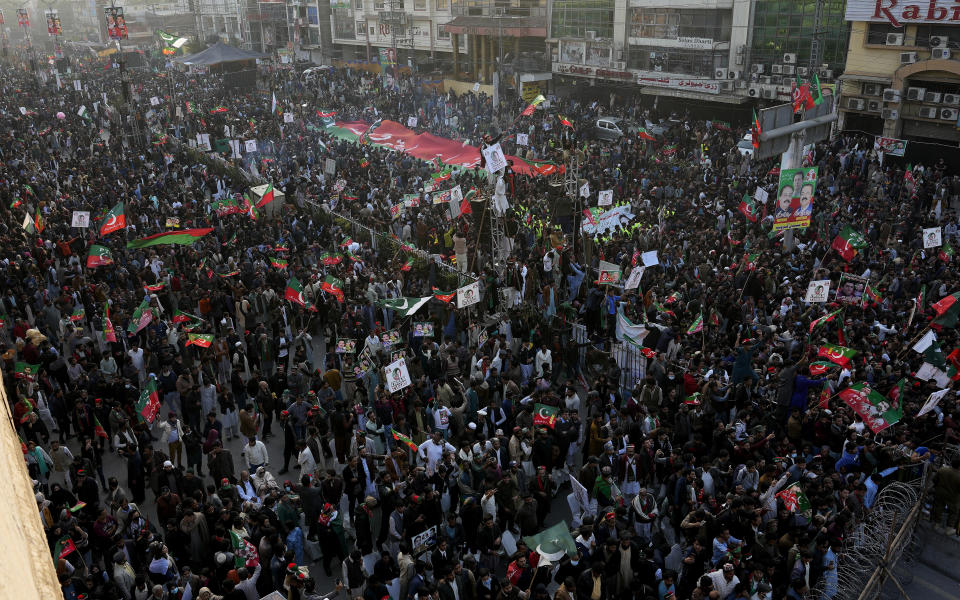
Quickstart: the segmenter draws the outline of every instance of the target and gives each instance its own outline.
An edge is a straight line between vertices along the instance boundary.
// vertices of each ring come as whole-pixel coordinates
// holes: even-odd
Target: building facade
[[[551,5],[548,43],[553,74],[560,82],[587,78],[589,85],[600,85],[652,95],[735,104],[789,101],[796,76],[808,79],[815,71],[825,83],[842,71],[848,29],[842,18],[844,0],[678,0],[666,3],[661,0],[554,0]]]
[[[926,0],[919,2],[881,0],[847,0],[846,19],[852,25],[849,51],[840,91],[839,128],[907,140],[960,143],[960,5],[954,0]]]

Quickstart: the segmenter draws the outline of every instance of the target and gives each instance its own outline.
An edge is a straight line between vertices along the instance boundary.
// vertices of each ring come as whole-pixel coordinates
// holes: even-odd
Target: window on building
[[[629,68],[646,71],[687,74],[687,75],[713,78],[715,68],[725,68],[728,61],[728,56],[726,52],[717,52],[676,48],[634,47],[630,50],[628,64]]]
[[[449,0],[435,0],[435,11],[444,11],[448,10],[449,6]]]
[[[612,39],[613,33],[614,0],[555,0],[552,15],[552,35],[557,38],[587,38]]]
[[[414,0],[414,10],[419,11],[427,11],[427,0]]]
[[[363,10],[363,0],[353,0],[353,6],[355,10]]]
[[[930,38],[937,37],[947,41],[946,47],[953,49],[960,49],[960,31],[954,26],[943,26],[928,24],[922,24],[917,26],[916,31],[915,45],[925,47],[931,46]]]
[[[781,64],[784,53],[796,53],[798,65],[808,65],[810,57],[810,40],[813,33],[817,0],[754,0],[754,26],[752,32],[751,63],[764,64],[768,68],[773,64]],[[851,25],[844,20],[846,0],[823,0],[822,5],[820,56],[817,61],[833,69],[842,69],[845,63]]]
[[[318,8],[315,6],[307,6],[307,17],[309,25],[318,25],[319,23]]]
[[[676,39],[680,37],[691,37],[709,39],[715,41],[730,41],[732,12],[728,10],[697,10],[658,8],[634,8],[631,13],[630,38]]]
[[[887,34],[904,34],[904,28],[896,28],[887,23],[868,23],[867,27],[866,44],[886,44]]]
[[[374,10],[377,11],[384,11],[385,9],[385,1],[383,0],[374,0]]]
[[[436,39],[439,40],[449,40],[451,36],[449,32],[445,31],[444,24],[437,24]]]
[[[360,36],[366,36],[366,21],[357,21],[356,24],[356,34]]]

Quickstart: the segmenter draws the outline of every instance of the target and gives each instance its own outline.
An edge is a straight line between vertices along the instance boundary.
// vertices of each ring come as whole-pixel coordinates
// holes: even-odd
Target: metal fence
[[[871,512],[854,526],[854,531],[847,537],[844,547],[837,560],[836,590],[822,578],[806,597],[810,600],[873,600],[879,597],[886,581],[892,581],[898,588],[912,579],[912,568],[920,553],[916,530],[922,510],[929,469],[925,462],[919,477],[909,481],[890,483],[879,492]]]
[[[600,353],[608,357],[612,357],[615,361],[620,372],[619,385],[621,396],[629,395],[645,376],[647,360],[638,347],[629,344],[614,343],[611,350]],[[571,341],[579,346],[579,363],[580,371],[589,377],[596,374],[592,371],[589,349],[591,341],[585,325],[574,322],[571,326]]]

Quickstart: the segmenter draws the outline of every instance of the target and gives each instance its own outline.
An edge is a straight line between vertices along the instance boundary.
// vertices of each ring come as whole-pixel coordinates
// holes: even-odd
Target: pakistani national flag
[[[812,506],[809,500],[797,482],[776,494],[777,498],[782,500],[786,509],[792,513],[799,513],[805,515],[810,515],[812,511]]]
[[[77,113],[81,118],[88,121],[92,121],[92,117],[90,115],[88,110],[85,105],[81,106]]]
[[[864,423],[875,434],[898,422],[902,417],[903,410],[902,405],[898,402],[896,407],[885,397],[880,393],[872,389],[865,382],[853,385],[839,393],[840,398],[861,417]]]
[[[128,249],[136,249],[160,245],[176,244],[181,245],[190,245],[200,240],[200,239],[214,230],[211,226],[210,228],[203,228],[187,229],[176,231],[161,233],[131,241],[126,244]]]
[[[623,308],[619,306],[618,310],[615,333],[617,339],[642,349],[645,337],[650,333],[646,325],[633,323],[623,312]]]
[[[853,349],[831,344],[824,344],[819,348],[817,356],[824,357],[840,366],[844,367],[848,366],[849,362],[858,352]]]
[[[119,202],[114,206],[110,210],[103,218],[103,222],[100,227],[100,235],[103,236],[118,230],[125,228],[125,214],[123,202]]]
[[[868,244],[866,238],[859,232],[849,226],[845,226],[832,242],[831,248],[837,251],[845,261],[850,262],[857,254],[859,250],[865,248]]]
[[[553,429],[555,426],[557,415],[560,408],[538,403],[534,405],[533,426],[544,426]]]
[[[159,412],[160,404],[157,386],[156,379],[151,377],[142,391],[136,404],[136,409],[141,418],[145,421],[152,424]]]
[[[397,312],[399,317],[406,317],[414,314],[434,296],[428,296],[419,298],[415,297],[405,297],[393,299],[387,299],[378,301],[379,305]]]
[[[111,251],[107,247],[99,245],[92,245],[88,253],[86,264],[87,268],[92,268],[109,265],[114,263]]]

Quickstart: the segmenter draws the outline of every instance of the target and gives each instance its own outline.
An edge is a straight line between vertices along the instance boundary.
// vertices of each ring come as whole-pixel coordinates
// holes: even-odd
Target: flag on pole
[[[812,88],[811,92],[812,98],[814,105],[819,106],[823,101],[823,96],[821,87],[818,76],[815,72],[812,77]]]
[[[141,418],[148,423],[152,424],[159,412],[160,404],[156,380],[155,378],[151,377],[146,384],[140,395],[136,404],[136,409]]]
[[[34,220],[34,224],[36,231],[38,234],[42,233],[45,227],[45,223],[39,203],[38,203],[36,208]]]
[[[759,120],[755,109],[753,110],[752,131],[752,142],[754,149],[759,148],[760,142],[760,136],[762,132]]]
[[[306,301],[303,294],[303,289],[302,285],[296,277],[291,277],[288,281],[285,291],[284,298],[285,299],[302,306],[306,306]]]
[[[239,535],[231,528],[229,532],[231,540],[231,545],[234,552],[235,564],[237,568],[245,567],[250,568],[256,568],[259,563],[259,557],[257,549],[251,542]]]
[[[400,317],[407,317],[414,314],[434,296],[428,296],[426,297],[406,297],[378,300],[377,302],[380,306],[396,311]]]
[[[111,252],[108,247],[94,244],[91,247],[88,253],[86,264],[87,268],[96,268],[96,267],[109,265],[115,263]]]
[[[408,447],[414,452],[418,452],[418,447],[416,443],[414,443],[412,439],[402,433],[391,427],[391,432],[394,439],[404,444]]]
[[[95,415],[94,418],[94,430],[95,436],[107,439],[108,435],[99,420]]]
[[[153,312],[149,305],[149,300],[144,300],[134,311],[127,329],[128,333],[135,334],[147,326],[153,319]]]
[[[688,329],[686,333],[687,335],[691,335],[702,331],[703,327],[703,315],[702,310],[700,314],[693,322]]]
[[[214,337],[212,334],[197,334],[189,333],[187,343],[186,341],[185,346],[196,345],[205,348],[209,348],[212,344]]]
[[[903,412],[902,407],[898,404],[897,409],[893,407],[887,398],[864,383],[858,383],[851,386],[839,393],[840,398],[861,417],[864,423],[875,434],[900,421]]]
[[[110,342],[117,342],[115,331],[109,316],[109,303],[105,303],[104,312],[104,331],[103,333],[105,341]]]
[[[75,543],[69,535],[65,535],[55,544],[54,554],[58,560],[66,557],[77,550]]]
[[[809,500],[798,483],[795,483],[776,494],[777,498],[782,500],[786,509],[791,513],[810,514],[812,511],[812,506]]]
[[[850,262],[857,254],[859,250],[866,247],[868,243],[865,237],[860,233],[849,226],[845,226],[832,242],[831,248],[837,251],[845,261]]]
[[[955,327],[960,317],[960,292],[956,292],[948,296],[933,304],[932,308],[938,316],[931,322],[934,324],[947,327]]]
[[[214,230],[214,227],[204,228],[186,229],[177,231],[165,232],[153,235],[128,242],[126,246],[129,249],[136,249],[160,245],[174,244],[183,245],[190,245],[196,242]]]
[[[572,122],[567,119],[562,115],[558,115],[559,120],[562,125],[570,128],[574,128]]]
[[[559,410],[557,407],[536,403],[534,407],[533,426],[544,426],[554,429]]]
[[[748,193],[745,193],[739,205],[739,211],[750,221],[755,223],[758,219],[755,202]]]
[[[545,101],[545,97],[542,95],[537,95],[526,108],[522,111],[521,116],[529,116],[533,115],[535,108],[540,104]]]
[[[814,329],[826,323],[833,321],[836,317],[843,309],[842,308],[833,312],[820,317],[811,322],[809,328],[809,333],[813,334],[812,333]]]
[[[260,208],[274,201],[275,195],[273,184],[268,184],[268,185],[260,199],[256,204],[256,208]]]
[[[817,356],[821,356],[842,367],[848,366],[851,359],[858,354],[858,351],[850,348],[831,344],[823,344],[818,350]]]

